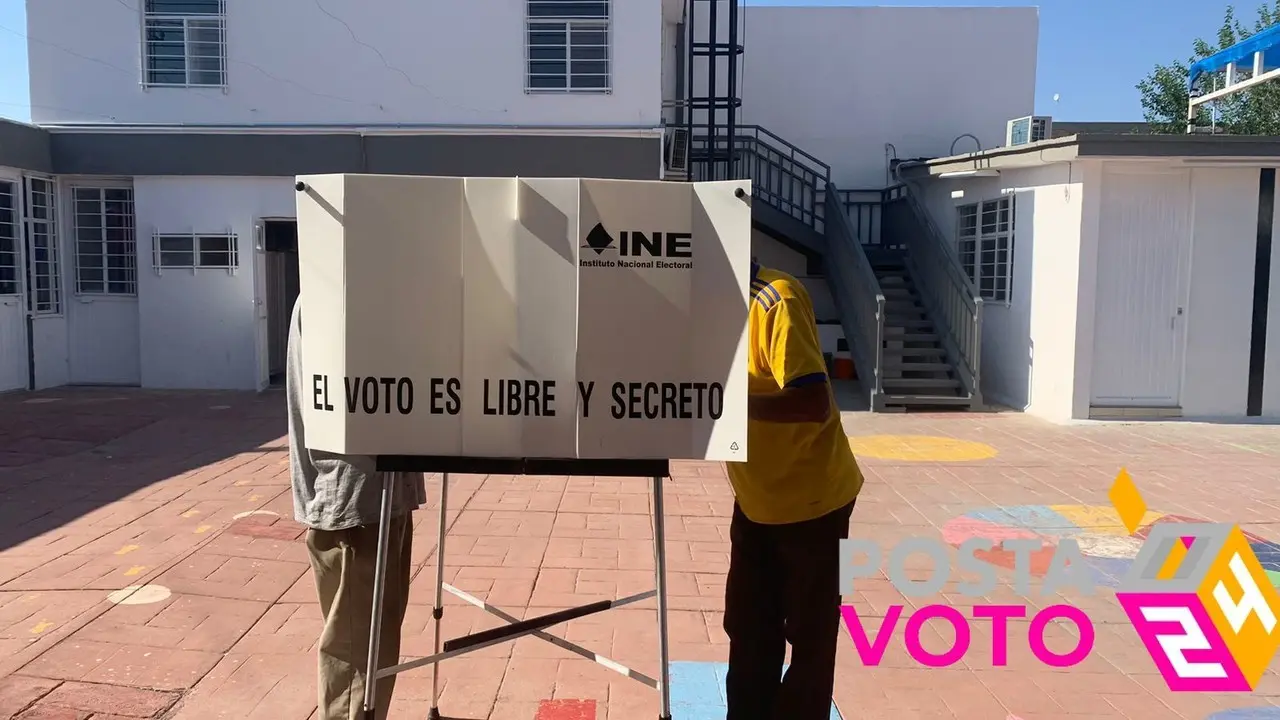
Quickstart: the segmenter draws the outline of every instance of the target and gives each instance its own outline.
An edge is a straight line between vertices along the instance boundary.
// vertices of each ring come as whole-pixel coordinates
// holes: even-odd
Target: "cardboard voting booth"
[[[326,175],[299,178],[308,188],[297,195],[304,363],[313,400],[304,410],[308,441],[314,449],[361,455],[745,460],[746,454],[746,326],[750,260],[750,207],[735,191],[750,191],[748,182],[681,183],[607,180]]]
[[[582,179],[476,178],[353,175],[301,176],[297,178],[302,362],[311,402],[303,404],[306,435],[310,449],[377,457],[378,470],[440,473],[433,655],[380,669],[376,663],[394,482],[383,479],[379,542],[364,705],[365,718],[374,720],[377,680],[424,665],[433,665],[432,718],[439,718],[439,662],[530,634],[659,690],[661,719],[670,719],[663,483],[671,459],[741,461],[747,458],[747,308],[750,279],[750,182],[681,183]],[[652,480],[655,590],[521,620],[443,581],[449,475],[459,473],[634,476]],[[656,597],[659,671],[656,679],[544,631],[551,625]],[[444,591],[501,618],[506,626],[440,642]]]

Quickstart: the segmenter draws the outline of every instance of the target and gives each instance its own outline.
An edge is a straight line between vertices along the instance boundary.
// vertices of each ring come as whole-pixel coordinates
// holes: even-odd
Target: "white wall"
[[[886,186],[886,142],[895,145],[898,158],[947,156],[957,135],[973,133],[987,149],[1003,144],[1006,120],[1033,112],[1037,54],[1038,10],[1034,8],[791,7],[748,7],[744,14],[743,120],[766,128],[832,166],[834,181],[844,189]],[[965,139],[956,144],[956,153],[975,150],[973,140]],[[695,87],[705,80],[704,69],[695,73]]]
[[[295,193],[292,178],[137,177],[134,182],[139,246],[139,302],[143,387],[182,388],[256,389],[258,381],[259,359],[253,264],[259,260],[254,250],[253,228],[255,219],[263,217],[295,217]],[[156,232],[226,232],[229,228],[238,238],[239,268],[232,275],[223,270],[167,270],[158,275],[152,268],[152,234]]]
[[[1124,242],[1114,228],[1101,227],[1101,211],[1107,200],[1102,182],[1105,169],[1121,161],[1092,161],[1002,171],[999,178],[935,180],[924,183],[927,205],[943,232],[954,239],[955,205],[997,197],[1001,190],[1017,189],[1012,301],[1007,305],[989,302],[985,304],[982,366],[984,395],[994,401],[1054,420],[1088,418],[1094,359],[1094,325],[1098,313],[1125,311],[1095,305],[1099,243]],[[1188,255],[1185,354],[1180,403],[1183,417],[1212,419],[1242,418],[1246,411],[1257,213],[1258,167],[1197,167],[1189,170],[1192,239]],[[1268,321],[1266,380],[1264,384],[1264,416],[1280,416],[1280,292],[1280,252],[1272,255],[1272,298]],[[1182,166],[1178,160],[1147,161],[1150,168]],[[953,190],[964,190],[964,198],[950,198]]]
[[[789,248],[770,236],[758,230],[752,229],[752,255],[759,264],[788,274],[794,277],[802,277],[807,275],[807,260],[804,255]]]
[[[656,126],[659,122],[662,18],[661,0],[628,0],[613,3],[613,92],[606,94],[525,94],[525,0],[467,0],[463,2],[423,2],[419,0],[380,0],[375,11],[359,0],[325,0],[322,8],[341,20],[328,17],[314,0],[227,0],[228,89],[141,88],[139,3],[92,0],[43,0],[27,2],[28,36],[58,44],[29,43],[32,120],[37,123],[401,123],[463,125],[499,124]]]
[[[944,235],[954,242],[956,206],[994,199],[1011,192],[1015,199],[1013,262],[1010,301],[1006,303],[984,302],[981,366],[982,391],[986,400],[1051,419],[1071,418],[1075,384],[1078,266],[1081,250],[1081,222],[1085,193],[1079,164],[1063,164],[1003,171],[999,177],[962,180],[936,180],[925,183],[926,204]],[[963,197],[951,198],[952,191],[963,191]]]

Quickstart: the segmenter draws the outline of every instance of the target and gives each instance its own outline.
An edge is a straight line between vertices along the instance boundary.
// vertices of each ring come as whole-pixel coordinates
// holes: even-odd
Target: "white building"
[[[1280,288],[1280,252],[1272,252],[1272,231],[1277,224],[1275,167],[1280,159],[1280,139],[1218,136],[1078,135],[903,167],[903,177],[918,184],[943,235],[956,244],[957,252],[983,286],[982,391],[988,399],[1055,420],[1118,417],[1184,417],[1214,419],[1280,415],[1280,301],[1272,288]]]
[[[854,236],[867,241],[850,188],[879,190],[890,184],[889,161],[999,145],[1007,119],[1032,112],[1038,18],[1035,8],[738,8],[735,39],[726,18],[732,0],[476,0],[448,3],[385,0],[374,13],[356,0],[140,0],[135,4],[96,0],[28,1],[32,125],[0,123],[0,390],[79,384],[116,384],[160,388],[262,389],[282,367],[283,319],[296,291],[293,175],[320,172],[661,178],[666,161],[683,178],[686,164],[664,154],[687,143],[694,178],[710,176],[705,107],[697,98],[737,98],[734,173],[754,178],[759,209],[757,252],[761,259],[834,289],[816,293],[832,349],[842,332],[864,349],[857,322],[867,305],[850,291],[848,246],[827,245],[824,215],[830,197],[849,201]],[[698,49],[712,36],[745,48],[735,59],[708,62]],[[974,93],[972,83],[999,64],[1001,80]],[[721,137],[730,122],[722,108],[709,117]],[[901,52],[907,41],[931,52]]]

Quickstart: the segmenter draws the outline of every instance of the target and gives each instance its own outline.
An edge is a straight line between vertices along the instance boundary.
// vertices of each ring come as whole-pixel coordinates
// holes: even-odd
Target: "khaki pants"
[[[364,690],[372,608],[378,533],[377,525],[338,531],[308,530],[307,543],[325,624],[318,647],[319,684],[317,720],[362,720]],[[399,661],[401,628],[408,600],[411,564],[412,528],[409,515],[391,520],[381,631],[379,667],[391,666]],[[377,718],[386,720],[395,680],[393,676],[378,681],[376,698]]]

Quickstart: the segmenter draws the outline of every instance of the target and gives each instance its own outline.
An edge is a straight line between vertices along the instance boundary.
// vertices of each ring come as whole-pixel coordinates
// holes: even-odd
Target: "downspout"
[[[682,17],[682,22],[677,25],[675,83],[676,81],[675,96],[675,117],[674,126],[685,126],[685,107],[688,101],[685,73],[688,60],[686,56],[687,48],[687,39],[685,35],[686,26]]]

